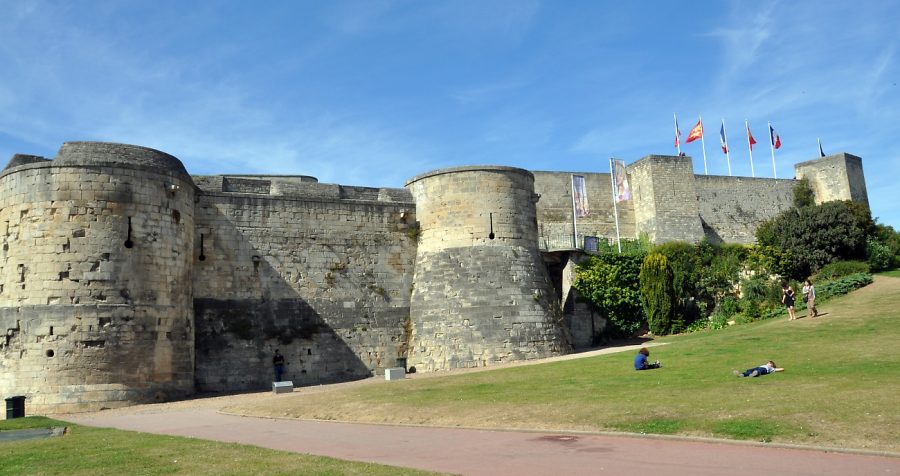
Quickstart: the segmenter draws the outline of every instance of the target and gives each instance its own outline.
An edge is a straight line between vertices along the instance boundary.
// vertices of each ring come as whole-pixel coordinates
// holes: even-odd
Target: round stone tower
[[[412,178],[406,185],[414,197],[420,228],[410,312],[412,329],[408,363],[420,370],[433,370],[485,366],[501,362],[542,358],[570,352],[571,346],[548,272],[539,252],[533,174],[523,169],[495,166],[473,166],[437,170]]]
[[[63,145],[54,161],[28,156],[15,156],[0,176],[0,338],[0,395],[24,395],[31,413],[90,410],[182,397],[193,392],[194,335],[191,278],[195,186],[178,158],[152,149],[128,145],[90,142],[71,142]]]

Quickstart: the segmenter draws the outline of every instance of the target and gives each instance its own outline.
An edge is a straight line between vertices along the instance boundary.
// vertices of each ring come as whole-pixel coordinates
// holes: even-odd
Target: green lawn
[[[343,475],[415,475],[432,473],[387,466],[343,461],[331,458],[296,454],[243,445],[81,426],[40,417],[30,417],[0,421],[0,431],[27,428],[42,428],[52,426],[69,426],[69,433],[62,437],[14,442],[0,443],[0,475],[143,475],[174,474],[197,475],[253,474],[294,475],[300,474]]]
[[[900,269],[893,269],[895,270],[884,271],[877,274],[880,275],[894,277],[900,278]]]
[[[878,276],[873,285],[820,305],[820,318],[789,321],[785,317],[731,328],[659,339],[668,344],[651,349],[651,358],[663,361],[663,369],[635,373],[631,366],[633,354],[615,354],[536,365],[369,385],[287,399],[273,399],[250,407],[229,409],[241,413],[366,422],[382,422],[487,427],[660,433],[900,451],[900,413],[895,405],[900,385],[900,278]],[[735,378],[731,370],[757,366],[770,358],[787,371],[757,378]]]

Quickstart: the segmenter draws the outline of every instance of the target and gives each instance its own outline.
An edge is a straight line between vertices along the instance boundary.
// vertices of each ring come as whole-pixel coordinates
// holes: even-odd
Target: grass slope
[[[353,387],[335,391],[271,400],[229,410],[244,414],[346,421],[507,428],[638,432],[706,436],[840,447],[900,451],[900,419],[895,402],[900,383],[900,278],[878,276],[872,285],[820,306],[821,318],[789,322],[784,318],[664,339],[669,345],[652,348],[652,358],[663,361],[663,369],[640,372],[631,369],[632,353],[623,353],[519,367]],[[771,358],[787,372],[756,378],[735,378],[730,371],[756,366]]]
[[[167,436],[81,426],[42,417],[30,417],[0,422],[0,431],[58,426],[69,426],[69,433],[63,437],[15,442],[0,443],[0,475],[133,475],[184,474],[197,475],[252,474],[292,475],[301,474],[334,475],[360,475],[435,474],[426,472],[387,466],[343,461],[332,458],[302,455],[250,446],[179,437]]]

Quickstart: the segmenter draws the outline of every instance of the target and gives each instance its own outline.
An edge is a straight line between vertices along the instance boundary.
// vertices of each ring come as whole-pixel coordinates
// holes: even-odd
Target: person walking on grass
[[[782,372],[786,369],[777,367],[773,360],[771,360],[766,363],[757,367],[748,369],[744,372],[740,372],[737,370],[733,370],[733,374],[738,377],[756,377],[770,374],[776,372]]]
[[[810,279],[806,279],[803,286],[802,290],[808,311],[808,315],[812,318],[817,317],[818,313],[815,304],[816,298],[816,294],[815,289]]]
[[[643,370],[660,368],[661,365],[658,360],[653,363],[648,363],[649,351],[645,348],[641,348],[636,356],[634,360],[634,366],[635,370]]]
[[[794,291],[788,283],[784,282],[782,284],[783,295],[782,298],[782,302],[787,309],[789,317],[789,321],[795,320],[795,311],[794,307],[795,303],[795,295]]]

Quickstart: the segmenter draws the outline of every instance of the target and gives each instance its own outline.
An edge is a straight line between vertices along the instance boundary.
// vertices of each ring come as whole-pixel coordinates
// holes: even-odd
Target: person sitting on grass
[[[635,370],[643,370],[660,368],[660,364],[658,360],[653,363],[652,364],[648,362],[649,351],[645,348],[641,348],[636,356],[634,360],[634,366]]]
[[[771,360],[766,363],[758,367],[748,369],[742,373],[737,370],[733,370],[734,375],[738,377],[756,377],[769,374],[776,372],[781,372],[785,370],[784,368],[777,368],[775,362]]]

